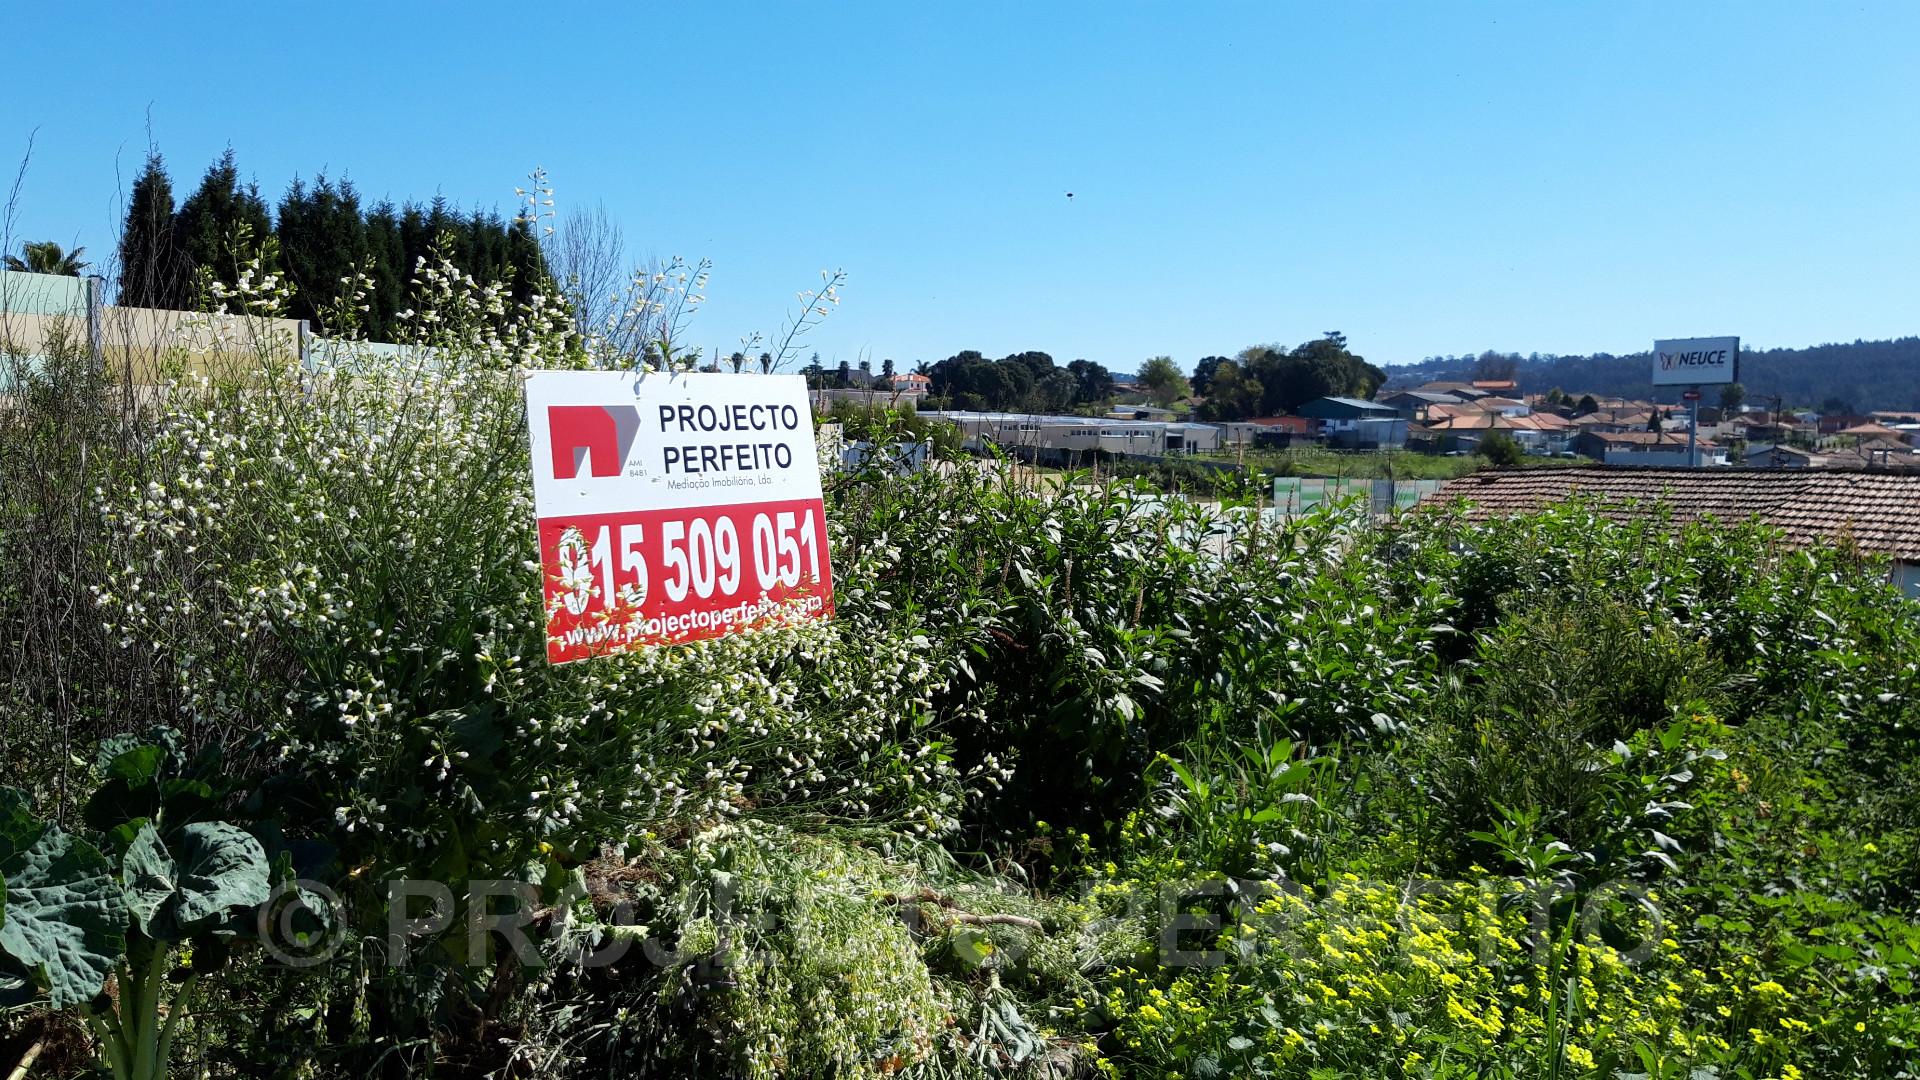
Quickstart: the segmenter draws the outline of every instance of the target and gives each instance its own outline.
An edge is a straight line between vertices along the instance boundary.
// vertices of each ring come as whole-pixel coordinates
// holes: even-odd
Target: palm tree
[[[6,255],[5,267],[8,271],[79,277],[88,264],[81,259],[85,249],[79,246],[70,252],[64,251],[59,243],[51,241],[37,242],[22,242],[22,256]]]

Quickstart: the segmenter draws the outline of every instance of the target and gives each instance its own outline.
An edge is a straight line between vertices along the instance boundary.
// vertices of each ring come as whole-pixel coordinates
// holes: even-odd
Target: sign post
[[[1699,463],[1696,447],[1699,402],[1701,395],[1697,386],[1682,392],[1682,399],[1688,403],[1689,411],[1689,421],[1687,463],[1689,467],[1696,467]]]
[[[813,424],[802,375],[666,374],[555,371],[529,374],[526,389],[549,661],[557,664],[645,647],[715,638],[774,622],[831,617],[832,580]]]

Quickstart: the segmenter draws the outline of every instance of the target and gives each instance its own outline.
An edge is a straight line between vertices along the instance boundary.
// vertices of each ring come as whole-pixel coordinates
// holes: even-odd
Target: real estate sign
[[[832,609],[831,571],[813,423],[801,375],[685,374],[677,375],[612,372],[536,372],[527,377],[526,388],[549,660],[557,664],[641,647],[721,637],[773,621],[829,617]]]
[[[1652,383],[1657,386],[1719,384],[1737,382],[1739,337],[1657,340],[1654,344],[1652,374]]]

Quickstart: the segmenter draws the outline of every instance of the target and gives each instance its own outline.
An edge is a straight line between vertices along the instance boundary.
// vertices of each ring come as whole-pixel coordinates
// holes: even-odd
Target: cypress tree
[[[283,263],[294,293],[289,315],[338,332],[342,327],[328,325],[336,322],[337,305],[349,294],[349,284],[342,281],[361,271],[368,253],[366,229],[357,194],[349,181],[337,185],[321,173],[310,188],[296,177],[279,207],[278,235]],[[364,330],[370,330],[371,312],[353,312],[353,321]]]
[[[508,228],[505,239],[506,243],[507,271],[512,275],[512,295],[518,303],[528,303],[535,292],[558,293],[550,284],[550,274],[531,222],[524,219],[516,219]]]
[[[124,229],[119,244],[120,278],[118,303],[125,306],[179,309],[187,306],[187,285],[183,257],[177,241],[175,204],[169,177],[160,154],[151,150],[144,168],[132,187]]]
[[[382,201],[371,210],[367,217],[366,242],[373,280],[372,309],[367,320],[367,334],[374,340],[395,341],[400,330],[398,312],[402,310],[412,269],[405,262],[400,216],[391,201]]]
[[[268,210],[255,185],[241,186],[233,150],[229,148],[208,170],[198,189],[183,202],[176,220],[176,235],[192,273],[209,272],[217,279],[230,282],[237,280],[242,266],[258,255],[272,228]],[[244,229],[245,243],[238,242]]]

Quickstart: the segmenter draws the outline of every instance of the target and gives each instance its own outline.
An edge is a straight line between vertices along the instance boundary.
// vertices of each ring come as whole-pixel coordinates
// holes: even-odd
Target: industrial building
[[[960,430],[969,448],[995,447],[1036,451],[1042,455],[1069,458],[1074,454],[1098,451],[1121,456],[1157,457],[1220,450],[1224,429],[1212,424],[1166,420],[1125,420],[1117,418],[996,412],[928,411],[920,415],[954,423]]]

